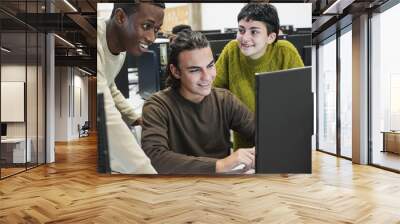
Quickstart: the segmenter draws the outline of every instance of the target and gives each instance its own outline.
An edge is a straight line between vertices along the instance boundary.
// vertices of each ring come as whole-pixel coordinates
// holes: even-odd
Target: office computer
[[[212,51],[215,61],[217,61],[219,56],[222,52],[222,51],[226,45],[228,43],[232,40],[230,39],[226,39],[222,40],[215,40],[209,41],[210,47]]]
[[[134,56],[128,52],[126,52],[126,55],[124,63],[121,68],[117,76],[115,77],[114,81],[119,90],[125,98],[129,98],[130,94],[129,89],[129,85],[130,83],[128,77],[129,79],[130,69],[133,68],[137,68],[135,56]]]
[[[143,53],[138,59],[137,64],[138,72],[139,94],[143,99],[147,99],[154,93],[165,88],[166,86],[166,70],[168,50],[168,44],[167,39],[150,45],[148,51]]]
[[[97,171],[100,173],[109,173],[111,172],[110,165],[109,153],[108,142],[107,131],[106,120],[106,116],[104,106],[104,99],[103,94],[98,94],[97,97],[97,117],[98,139],[98,152]]]
[[[237,33],[238,32],[238,28],[236,27],[234,28],[224,28],[224,33]]]
[[[210,30],[204,30],[194,31],[196,32],[200,32],[204,34],[212,34],[221,33],[221,30],[219,29],[214,29]]]
[[[6,139],[7,135],[7,124],[5,123],[1,123],[1,139]]]
[[[144,52],[138,59],[138,74],[139,92],[140,96],[144,99],[148,99],[152,94],[156,92],[160,89],[159,72],[159,64],[158,62],[156,53],[153,51],[147,51],[149,52]]]
[[[313,132],[313,95],[311,89],[311,67],[305,67],[288,70],[256,74],[256,173],[311,173],[311,139]]]
[[[236,39],[236,37],[237,33],[235,32],[230,32],[228,33],[209,33],[205,34],[206,38],[210,41],[215,40],[219,40]]]
[[[206,35],[206,37],[208,40],[209,41],[211,50],[212,50],[215,61],[216,61],[227,43],[236,38],[236,33],[221,33],[219,34],[210,34]]]
[[[303,34],[278,35],[278,39],[282,40],[286,40],[290,42],[295,46],[299,53],[302,59],[305,66],[311,66],[311,58],[312,44],[311,33],[306,34],[302,33]]]

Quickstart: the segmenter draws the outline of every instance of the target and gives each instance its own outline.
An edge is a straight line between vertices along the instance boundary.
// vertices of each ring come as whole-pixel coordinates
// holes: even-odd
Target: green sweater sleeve
[[[304,67],[304,64],[300,55],[297,50],[293,44],[287,41],[286,46],[286,50],[284,51],[286,55],[283,58],[283,65],[282,67],[286,69],[296,68],[300,67]]]
[[[228,89],[229,87],[229,46],[232,41],[225,46],[216,63],[216,70],[217,74],[215,79],[213,83],[214,87],[223,88]]]
[[[254,147],[255,141],[255,120],[254,113],[249,110],[247,106],[242,103],[239,99],[230,92],[225,92],[225,101],[227,102],[227,106],[229,114],[229,119],[230,117],[229,123],[230,129],[231,129],[238,133],[248,142]]]

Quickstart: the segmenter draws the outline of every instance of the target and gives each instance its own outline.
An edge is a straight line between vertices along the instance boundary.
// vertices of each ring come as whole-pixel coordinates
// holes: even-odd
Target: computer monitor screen
[[[206,38],[210,41],[215,40],[223,40],[232,39],[236,39],[236,35],[237,33],[235,32],[231,32],[233,33],[213,33],[205,34]]]
[[[160,67],[157,55],[154,51],[149,51],[143,53],[138,59],[138,72],[139,92],[140,96],[144,99],[148,99],[152,94],[160,90],[160,83],[159,79],[160,73]]]
[[[313,132],[313,95],[311,91],[311,67],[299,68],[275,72],[256,74],[256,173],[311,173],[311,140]]]
[[[103,94],[98,94],[97,97],[97,116],[98,138],[98,152],[97,171],[100,173],[111,173],[109,155],[108,140],[107,135],[106,116],[104,108],[104,99]]]
[[[212,30],[203,30],[197,31],[195,32],[200,32],[204,34],[210,34],[221,33],[221,30],[219,29],[216,29]]]
[[[143,53],[142,55],[137,58],[138,77],[139,89],[139,94],[143,99],[147,99],[154,93],[165,88],[166,86],[166,68],[168,61],[168,42],[165,42],[165,40],[159,40],[159,42],[150,45],[148,51]]]
[[[215,40],[209,41],[210,45],[210,47],[212,51],[215,61],[216,61],[224,48],[226,44],[230,42],[231,40],[232,39],[227,39],[225,40]]]
[[[1,123],[1,136],[7,136],[7,124],[5,123]]]
[[[282,40],[286,40],[290,42],[295,46],[299,53],[302,59],[305,66],[311,66],[311,56],[312,38],[311,33],[307,34],[299,34],[285,35],[281,35],[277,38]]]
[[[281,35],[277,38],[281,40],[286,40],[293,44],[295,46],[301,57],[305,66],[311,66],[311,33],[307,34],[299,34]]]
[[[296,28],[295,31],[296,34],[311,34],[312,30],[311,28]]]

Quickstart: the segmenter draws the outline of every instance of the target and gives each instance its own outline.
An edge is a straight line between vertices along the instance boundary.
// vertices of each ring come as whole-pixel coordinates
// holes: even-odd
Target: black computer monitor
[[[236,39],[236,34],[238,33],[234,32],[229,32],[231,33],[213,33],[205,34],[206,38],[210,41],[215,40],[223,40],[232,39]]]
[[[104,106],[104,99],[103,94],[97,94],[97,117],[98,139],[98,152],[97,171],[100,173],[111,173],[109,154],[108,139],[107,135],[106,116]]]
[[[237,33],[238,32],[238,28],[237,27],[235,28],[224,28],[224,33]]]
[[[302,59],[305,66],[311,66],[311,57],[312,41],[312,37],[311,33],[307,33],[309,34],[299,34],[285,35],[281,35],[277,38],[279,39],[286,40],[290,42],[295,46],[299,53]]]
[[[215,29],[211,30],[204,30],[194,31],[196,32],[200,32],[204,34],[212,34],[221,33],[221,30],[219,29]]]
[[[1,136],[7,136],[7,124],[5,123],[1,123]]]
[[[159,66],[156,54],[154,51],[147,51],[149,52],[144,52],[138,59],[138,74],[139,92],[140,96],[144,99],[148,99],[152,94],[156,92],[160,89],[159,84]]]
[[[295,34],[311,34],[312,30],[311,28],[296,28],[295,30]]]
[[[131,68],[135,68],[137,67],[136,62],[136,57],[131,54],[128,52],[127,51],[124,63],[120,70],[118,74],[115,78],[114,81],[119,90],[125,98],[129,98],[129,86],[128,73],[129,75],[128,69]]]
[[[256,173],[311,173],[311,158],[313,126],[313,95],[311,89],[311,67],[305,67],[281,71],[257,74],[256,77]]]
[[[236,33],[234,32],[230,32],[232,33],[227,33],[211,34],[207,34],[205,35],[208,40],[210,44],[211,49],[213,53],[214,59],[217,60],[223,49],[227,43],[236,38]]]
[[[216,61],[224,48],[226,44],[230,42],[231,40],[232,39],[227,39],[225,40],[215,40],[209,41],[210,45],[210,47],[212,51],[215,61]]]
[[[149,46],[149,52],[144,52],[141,56],[137,58],[138,77],[139,89],[139,94],[143,99],[147,99],[154,93],[165,88],[166,76],[166,70],[168,51],[168,43],[162,42],[164,43],[155,43]]]

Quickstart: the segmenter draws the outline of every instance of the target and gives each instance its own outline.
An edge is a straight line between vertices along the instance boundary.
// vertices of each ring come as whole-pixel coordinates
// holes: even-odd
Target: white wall
[[[400,69],[397,56],[400,49],[398,42],[399,29],[397,24],[400,18],[400,5],[397,5],[381,14],[374,14],[371,20],[372,38],[371,36],[372,44],[371,50],[372,56],[372,82],[371,80],[372,85],[371,89],[372,93],[371,97],[372,103],[372,131],[374,150],[381,150],[383,146],[381,131],[388,131],[392,129],[396,129],[400,124],[398,123],[391,122],[393,106],[397,106],[394,102],[399,102],[399,96],[395,96],[391,96],[391,75],[400,75]],[[395,97],[396,101],[392,101],[393,105],[390,104],[393,97]]]
[[[219,29],[223,30],[225,28],[237,28],[237,16],[241,9],[246,3],[202,3],[201,8],[202,30]],[[296,28],[310,28],[312,24],[312,12],[311,3],[272,3],[277,8],[281,26],[282,25],[292,25]],[[113,3],[98,3],[97,8],[97,14],[98,18],[109,18],[113,7]],[[166,7],[169,8],[185,5],[190,3],[166,3]]]
[[[26,120],[22,122],[7,122],[7,136],[13,138],[13,137],[24,138],[25,134],[31,141],[31,147],[33,162],[34,160],[36,163],[37,153],[39,153],[39,163],[44,163],[44,144],[45,146],[44,137],[44,127],[45,123],[44,116],[44,93],[45,93],[43,80],[44,76],[41,66],[36,66],[21,64],[3,64],[1,67],[1,77],[2,81],[21,82],[25,82],[26,90],[26,98],[24,101],[20,113],[26,113]],[[9,107],[2,107],[1,110],[11,110],[13,109]],[[7,96],[2,95],[2,98]],[[21,93],[23,94],[23,89]]]
[[[69,71],[68,67],[56,67],[55,70],[55,141],[68,141],[69,137],[68,133],[69,131],[68,118],[69,120],[69,101],[70,99],[68,94],[69,92],[69,74],[68,76]]]
[[[4,81],[12,81],[25,82],[26,69],[31,70],[31,68],[26,68],[25,65],[15,64],[6,64],[1,66],[1,80]],[[25,122],[8,122],[7,129],[7,136],[10,137],[24,137],[25,135]],[[7,110],[7,108],[1,108],[1,110]]]
[[[280,24],[283,25],[292,25],[296,28],[311,28],[312,24],[312,4],[310,3],[273,3],[272,5],[276,6],[280,20]]]
[[[204,3],[201,5],[202,15],[202,30],[208,30],[213,29],[236,28],[237,26],[237,16],[245,3]],[[281,25],[292,25],[296,28],[310,28],[312,24],[312,12],[311,3],[272,3],[277,9]]]
[[[25,78],[26,70],[25,63],[24,65],[14,64],[6,64],[1,66],[1,80],[4,81],[17,81],[26,82]],[[7,136],[10,137],[24,137],[25,135],[25,122],[8,122],[7,125]],[[1,110],[5,110],[8,108],[1,108]]]
[[[71,127],[72,125],[71,135],[75,138],[79,137],[78,128],[77,130],[78,123],[81,127],[83,125],[85,121],[88,121],[88,78],[80,75],[80,71],[76,70],[75,69],[74,81],[73,85],[74,85],[73,91],[74,96],[72,96],[74,100],[73,105],[74,103],[73,114],[72,112],[73,117]]]
[[[2,81],[1,84],[1,112],[1,122],[24,122],[25,120],[24,116],[25,88],[25,82],[6,82]]]
[[[24,65],[12,64],[1,65],[1,77],[2,81],[21,81],[25,82],[25,78],[26,70],[25,63]]]
[[[245,4],[243,3],[201,3],[201,8],[202,30],[209,30],[218,29],[222,30],[225,28],[234,28],[238,27],[237,16],[240,10]]]
[[[56,85],[55,100],[55,114],[56,126],[55,141],[67,141],[79,138],[78,128],[78,124],[83,125],[88,119],[88,78],[83,76],[81,72],[75,68],[67,67],[56,67],[56,80],[55,87]],[[82,113],[79,112],[81,108]]]

